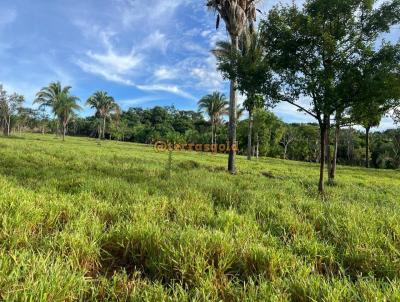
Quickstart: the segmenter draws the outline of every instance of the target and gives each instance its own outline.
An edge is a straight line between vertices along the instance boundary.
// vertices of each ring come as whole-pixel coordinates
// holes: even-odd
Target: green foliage
[[[115,101],[113,97],[109,96],[107,92],[101,91],[96,91],[92,96],[87,99],[86,105],[90,106],[91,108],[96,110],[95,117],[101,119],[99,122],[98,129],[99,138],[105,138],[106,120],[111,118],[113,114],[118,118],[121,111],[119,105]]]
[[[270,67],[268,64],[268,59],[264,54],[264,50],[262,46],[262,41],[257,32],[247,34],[243,34],[241,37],[241,41],[239,49],[235,49],[230,43],[223,41],[217,42],[217,46],[213,51],[213,53],[217,59],[217,68],[222,74],[224,78],[236,81],[238,91],[247,96],[249,103],[247,103],[246,109],[251,111],[256,107],[260,107],[259,103],[253,105],[266,90],[271,81],[272,76]]]
[[[43,108],[50,107],[53,113],[57,118],[59,122],[59,126],[62,126],[63,139],[65,138],[67,127],[71,119],[75,114],[75,110],[80,110],[81,108],[78,104],[79,99],[76,97],[70,94],[71,86],[62,87],[61,82],[52,82],[48,86],[41,89],[37,94],[34,103],[41,105],[39,108]]]
[[[256,164],[238,156],[238,175],[233,176],[224,172],[225,155],[175,152],[170,180],[163,177],[169,153],[156,153],[149,146],[106,141],[99,145],[93,139],[71,137],[62,146],[51,135],[25,135],[19,139],[0,139],[0,300],[9,301],[215,301],[227,300],[232,301],[344,301],[399,300],[400,292],[398,256],[399,252],[400,180],[398,172],[339,167],[340,177],[336,186],[327,188],[328,202],[322,204],[318,195],[312,193],[317,170],[314,164],[267,159],[260,159]]]

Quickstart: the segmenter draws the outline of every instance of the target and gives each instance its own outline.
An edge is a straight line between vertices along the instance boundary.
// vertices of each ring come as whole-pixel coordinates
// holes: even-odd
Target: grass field
[[[26,135],[19,138],[0,138],[0,301],[73,301],[77,300],[138,301],[382,301],[400,301],[400,171],[381,171],[339,166],[337,186],[328,187],[325,201],[317,195],[318,165],[267,159],[251,162],[238,158],[238,176],[225,173],[226,156],[187,152],[173,153],[171,178],[167,177],[168,153],[156,153],[152,147],[127,143],[101,142],[86,138],[67,138],[65,144],[51,135]]]

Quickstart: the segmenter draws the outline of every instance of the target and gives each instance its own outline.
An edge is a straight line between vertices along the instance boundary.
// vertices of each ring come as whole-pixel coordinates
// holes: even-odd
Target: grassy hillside
[[[167,177],[168,153],[156,153],[152,147],[116,142],[99,142],[85,138],[68,138],[64,144],[53,136],[27,135],[22,138],[0,139],[0,300],[10,301],[143,300],[206,301],[210,300],[241,301],[324,301],[400,300],[400,171],[379,171],[345,167],[338,167],[338,185],[327,188],[327,199],[322,202],[316,191],[318,167],[312,164],[266,159],[250,162],[241,157],[238,161],[239,175],[232,176],[224,172],[226,156],[186,152],[174,153],[171,179]]]

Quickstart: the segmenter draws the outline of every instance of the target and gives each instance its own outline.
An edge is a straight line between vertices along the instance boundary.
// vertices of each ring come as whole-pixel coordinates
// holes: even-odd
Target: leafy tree
[[[264,100],[262,95],[258,94],[254,94],[254,95],[249,96],[245,101],[243,105],[246,110],[247,110],[248,114],[248,130],[247,151],[247,159],[251,161],[252,153],[252,138],[253,122],[254,124],[253,118],[253,114],[255,109],[263,107],[264,103]]]
[[[221,123],[221,118],[227,111],[227,107],[228,103],[226,99],[225,95],[218,92],[214,92],[211,94],[207,95],[200,99],[198,103],[199,109],[203,113],[207,114],[210,119],[212,134],[211,144],[215,144],[217,140],[217,125]]]
[[[231,39],[231,43],[235,49],[239,50],[239,38],[242,33],[252,28],[252,24],[256,19],[256,0],[207,0],[206,5],[209,8],[217,12],[216,28],[218,29],[220,24],[221,17],[225,23],[226,27]],[[236,111],[237,107],[236,88],[237,84],[235,79],[231,80],[230,89],[229,116],[229,141],[232,146],[236,143],[236,137],[237,115]],[[230,148],[228,164],[228,171],[231,173],[235,173],[235,158],[236,152],[234,148]]]
[[[397,108],[394,108],[392,116],[394,121],[395,121],[396,124],[400,124],[400,107],[395,107]]]
[[[52,82],[49,86],[41,89],[37,94],[34,103],[40,104],[40,107],[50,107],[54,115],[57,116],[59,126],[63,127],[62,128],[62,137],[64,142],[68,124],[73,115],[75,110],[80,110],[81,108],[77,103],[79,99],[76,97],[70,95],[71,86],[62,87],[61,82]]]
[[[296,134],[293,128],[290,125],[286,127],[280,143],[283,147],[284,148],[283,159],[287,160],[287,155],[289,146],[294,142],[296,138]]]
[[[3,132],[5,136],[10,136],[11,130],[12,117],[17,114],[18,111],[22,106],[24,102],[24,97],[15,93],[8,95],[6,91],[4,90],[2,85],[0,85],[0,111],[3,127]]]
[[[253,117],[254,129],[253,133],[255,144],[255,148],[254,153],[257,158],[261,155],[261,156],[265,156],[278,157],[281,153],[281,147],[278,145],[281,139],[284,131],[283,122],[278,119],[273,113],[268,111],[264,108],[259,108],[254,111]]]
[[[400,2],[395,0],[384,4],[377,8],[373,8],[376,1],[352,0],[337,0],[333,1],[319,0],[307,0],[302,10],[295,6],[276,7],[270,11],[268,18],[261,23],[261,34],[267,57],[275,72],[275,80],[267,93],[274,101],[285,101],[295,106],[301,111],[315,118],[319,125],[320,131],[320,152],[321,156],[320,165],[319,192],[324,193],[324,171],[326,151],[326,144],[330,127],[331,116],[337,111],[351,106],[348,98],[340,98],[342,90],[341,84],[348,69],[356,59],[361,46],[374,44],[380,33],[389,30],[390,26],[398,22]]]
[[[354,122],[363,126],[366,132],[365,155],[365,166],[369,168],[369,136],[371,128],[379,126],[382,118],[388,111],[395,108],[400,102],[400,44],[394,45],[386,44],[380,50],[376,52],[370,49],[365,50],[366,55],[360,57],[364,60],[360,63],[359,74],[353,80],[352,87],[356,86],[353,92],[352,98],[354,99],[353,105],[350,109],[350,119]]]
[[[91,96],[87,100],[86,104],[96,111],[95,115],[100,118],[102,122],[99,128],[98,135],[99,133],[99,139],[104,138],[105,140],[106,120],[111,118],[112,114],[119,115],[120,111],[120,107],[115,101],[113,97],[109,96],[107,92],[103,91],[97,91]]]

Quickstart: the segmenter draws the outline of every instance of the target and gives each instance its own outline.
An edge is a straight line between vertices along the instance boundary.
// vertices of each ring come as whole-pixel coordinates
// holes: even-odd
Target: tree
[[[400,102],[400,44],[395,45],[385,44],[377,53],[370,48],[364,50],[365,55],[362,56],[361,68],[359,68],[359,76],[354,77],[352,85],[356,87],[353,97],[356,101],[353,102],[353,106],[350,109],[350,119],[354,122],[363,126],[366,130],[365,147],[365,166],[369,169],[369,136],[371,128],[379,126],[383,116],[391,110],[396,108]]]
[[[279,143],[281,141],[284,129],[282,121],[277,118],[273,113],[268,111],[264,108],[259,108],[254,111],[253,116],[254,132],[253,134],[255,142],[254,154],[257,158],[261,155],[274,157],[279,156],[280,152]]]
[[[217,126],[221,121],[221,116],[227,112],[227,107],[228,103],[226,99],[225,95],[218,92],[214,92],[211,94],[207,95],[200,99],[198,103],[199,109],[203,113],[207,114],[210,119],[211,125],[212,135],[211,144],[217,144],[216,138],[217,132]]]
[[[24,97],[15,93],[8,95],[6,91],[4,90],[2,85],[0,85],[0,112],[2,120],[3,128],[3,132],[5,136],[10,136],[11,130],[12,117],[18,113],[18,111],[22,106],[24,102]]]
[[[111,118],[111,114],[120,114],[120,107],[115,101],[113,97],[109,96],[107,92],[101,91],[97,91],[91,96],[87,100],[86,104],[96,111],[95,115],[101,119],[101,123],[99,126],[98,134],[100,140],[101,138],[105,139],[106,120]]]
[[[359,52],[360,45],[373,45],[381,32],[388,31],[392,25],[398,22],[398,15],[400,8],[400,3],[396,0],[383,4],[379,8],[373,9],[375,1],[353,0],[337,0],[333,1],[319,0],[308,0],[302,10],[295,6],[276,7],[270,11],[268,18],[261,23],[261,34],[267,57],[275,72],[275,81],[268,91],[268,95],[275,101],[286,101],[317,120],[320,130],[320,173],[318,191],[324,193],[324,174],[325,160],[331,117],[335,112],[349,107],[350,103],[348,98],[340,98],[341,83],[349,65],[356,59]]]
[[[64,142],[67,129],[68,124],[75,110],[80,110],[81,108],[77,103],[79,99],[76,97],[70,95],[71,86],[62,87],[61,82],[52,82],[48,86],[41,89],[37,94],[34,103],[40,104],[40,108],[50,107],[53,113],[57,118],[59,126],[58,128],[62,126],[62,136]]]
[[[248,139],[248,145],[247,158],[251,161],[252,145],[252,116],[254,109],[264,106],[264,100],[262,95],[265,90],[264,86],[271,82],[271,75],[263,50],[259,36],[256,32],[241,35],[241,45],[239,50],[233,48],[230,43],[222,41],[218,42],[216,48],[213,52],[217,59],[218,65],[218,70],[222,72],[224,78],[236,81],[238,91],[247,97],[244,103],[244,108],[249,112]]]
[[[285,131],[281,140],[281,145],[283,146],[284,150],[284,155],[283,157],[285,161],[287,158],[288,148],[291,143],[293,143],[296,137],[294,131],[294,129],[289,125],[290,126],[286,127]]]
[[[258,95],[252,95],[247,98],[243,104],[248,113],[248,131],[247,152],[247,159],[251,161],[252,153],[252,141],[253,119],[253,114],[255,109],[263,107],[264,103],[264,99],[262,95],[256,94]]]
[[[256,0],[207,0],[206,5],[209,8],[217,12],[216,28],[218,29],[220,24],[221,17],[225,23],[226,27],[231,39],[231,43],[237,51],[239,48],[239,38],[244,31],[251,29],[256,18]],[[236,137],[237,115],[236,110],[237,106],[236,89],[236,81],[231,79],[230,90],[229,115],[229,139],[230,147],[228,165],[228,171],[231,173],[235,173],[235,164],[236,148],[231,147],[236,144]]]
[[[58,117],[62,126],[62,138],[65,142],[65,138],[68,124],[73,117],[75,116],[74,112],[75,110],[79,110],[82,108],[77,104],[78,98],[67,93],[62,93],[57,99],[53,106],[53,111]]]
[[[112,114],[119,115],[120,111],[120,107],[118,105],[115,101],[113,97],[109,96],[106,91],[97,91],[90,97],[89,97],[85,104],[96,110],[95,116],[99,118],[101,121],[98,128],[99,139],[105,139],[106,123],[107,119],[110,119]]]

